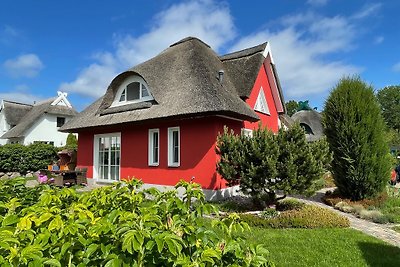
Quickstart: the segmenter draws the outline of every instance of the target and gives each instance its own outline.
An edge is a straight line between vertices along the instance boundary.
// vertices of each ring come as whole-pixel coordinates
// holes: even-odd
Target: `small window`
[[[152,166],[158,166],[159,164],[159,129],[150,129],[149,132],[149,165]]]
[[[65,118],[63,117],[57,117],[57,127],[60,127],[64,125],[65,123]]]
[[[261,86],[259,94],[256,101],[254,108],[254,110],[265,114],[270,115],[270,111],[269,111],[267,103],[264,92],[262,87]]]
[[[143,83],[137,82],[132,82],[131,84],[130,82],[122,92],[120,97],[119,102],[127,102],[139,100],[145,100],[150,97],[149,93],[146,87]]]
[[[168,128],[168,166],[175,167],[179,167],[180,165],[180,131],[179,127],[175,127],[171,128]]]
[[[241,131],[242,135],[249,137],[252,137],[253,135],[253,130],[244,128],[242,128],[242,133]]]

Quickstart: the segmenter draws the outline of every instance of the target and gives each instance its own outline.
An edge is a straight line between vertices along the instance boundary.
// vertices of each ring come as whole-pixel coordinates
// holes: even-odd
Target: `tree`
[[[395,86],[388,86],[378,91],[376,95],[381,108],[384,119],[389,128],[395,129],[399,134],[400,130],[400,85]]]
[[[277,135],[266,129],[260,128],[253,131],[253,137],[242,136],[236,135],[226,129],[223,134],[218,137],[217,142],[217,154],[220,155],[220,160],[217,164],[217,172],[228,181],[228,185],[240,184],[240,188],[241,192],[251,197],[256,205],[263,207],[267,204],[276,202],[276,192],[281,190],[284,194],[283,198],[288,194],[308,194],[315,191],[314,182],[321,177],[325,170],[327,164],[325,160],[330,159],[329,152],[326,144],[306,143],[304,129],[297,123],[285,132],[282,128]]]
[[[291,100],[285,103],[287,114],[289,116],[291,116],[298,111],[299,105],[299,103],[298,102],[294,100]]]
[[[75,135],[71,133],[69,133],[67,137],[65,148],[71,150],[77,150],[78,146],[78,144],[77,139]]]
[[[325,134],[333,155],[332,171],[335,182],[342,196],[350,198],[353,200],[358,200],[375,196],[383,190],[389,179],[390,169],[390,156],[384,133],[385,125],[378,103],[373,92],[373,88],[365,83],[358,77],[341,79],[329,96],[325,104],[323,119],[323,123],[325,127]]]

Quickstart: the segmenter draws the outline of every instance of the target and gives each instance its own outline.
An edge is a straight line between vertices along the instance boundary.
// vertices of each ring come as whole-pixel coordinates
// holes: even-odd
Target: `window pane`
[[[127,101],[136,100],[140,99],[140,83],[136,82],[133,82],[127,86]]]
[[[142,96],[142,97],[146,97],[149,96],[148,90],[147,89],[144,84],[140,85],[142,86],[142,92],[141,90]]]
[[[173,161],[174,163],[178,163],[179,161],[179,149],[178,134],[179,136],[178,131],[173,131]]]
[[[120,102],[125,101],[126,90],[123,90],[123,91],[119,100]]]
[[[104,168],[103,177],[101,178],[105,179],[109,179],[109,167],[108,166],[104,166]]]

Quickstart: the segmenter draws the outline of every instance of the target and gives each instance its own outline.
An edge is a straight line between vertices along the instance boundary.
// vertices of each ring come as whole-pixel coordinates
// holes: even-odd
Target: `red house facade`
[[[98,100],[61,128],[62,131],[79,133],[78,146],[78,167],[88,168],[87,176],[91,182],[104,183],[135,177],[143,180],[147,186],[173,186],[181,179],[200,183],[210,199],[231,194],[224,181],[216,172],[216,165],[218,158],[215,151],[216,139],[226,126],[238,133],[250,134],[260,124],[276,132],[280,126],[279,115],[285,113],[283,98],[270,49],[268,43],[222,56],[218,56],[209,46],[197,38],[189,37],[174,44],[155,57],[120,74],[114,78],[103,97]]]

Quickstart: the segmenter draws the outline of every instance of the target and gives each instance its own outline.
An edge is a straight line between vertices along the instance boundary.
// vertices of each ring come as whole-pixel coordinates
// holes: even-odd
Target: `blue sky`
[[[400,85],[400,1],[394,0],[381,1],[345,0],[218,1],[206,0],[178,1],[167,0],[109,1],[90,0],[82,1],[63,1],[45,0],[37,1],[3,0],[0,4],[0,98],[30,103],[55,96],[58,90],[66,91],[71,102],[80,111],[103,94],[114,76],[122,71],[156,55],[171,44],[187,36],[195,36],[210,44],[215,51],[222,54],[269,41],[282,85],[286,100],[310,100],[311,105],[321,108],[327,95],[340,78],[346,75],[358,74],[377,89],[390,85]]]

